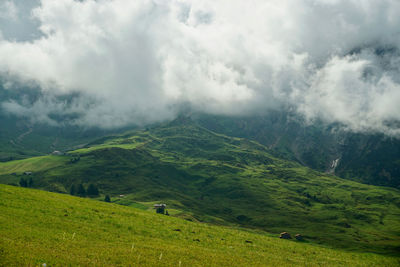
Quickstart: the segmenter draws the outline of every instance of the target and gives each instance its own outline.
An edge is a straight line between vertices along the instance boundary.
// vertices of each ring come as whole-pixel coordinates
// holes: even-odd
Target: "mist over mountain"
[[[348,131],[397,137],[400,133],[400,82],[399,78],[400,54],[400,2],[388,0],[350,1],[346,0],[226,1],[156,1],[88,0],[84,1],[64,0],[55,1],[47,0],[16,1],[7,0],[0,3],[0,73],[4,90],[17,93],[10,97],[0,99],[1,112],[27,118],[34,122],[56,125],[60,122],[86,127],[116,128],[131,125],[141,125],[173,119],[187,107],[194,112],[222,115],[256,115],[288,110],[303,118],[305,125],[320,121],[329,124],[335,124]],[[37,91],[36,98],[29,97],[29,90]],[[26,88],[24,92],[18,91],[21,87]]]
[[[48,102],[46,107],[48,111],[46,115],[38,109],[36,113],[30,110],[21,107],[28,105],[37,105],[37,101],[43,101],[42,94],[39,88],[31,88],[22,86],[13,90],[5,90],[0,83],[0,98],[4,101],[12,101],[16,103],[15,107],[19,109],[17,113],[13,112],[7,112],[0,108],[0,162],[48,154],[56,150],[64,151],[70,149],[82,146],[97,138],[126,130],[127,128],[110,129],[108,130],[97,127],[88,127],[76,125],[73,122],[80,116],[78,112],[66,113],[59,113],[56,109],[50,107],[57,107],[55,102]],[[58,98],[62,105],[70,105],[76,95],[72,95]],[[129,129],[133,129],[132,125]]]
[[[93,0],[0,0],[0,215],[0,261],[0,265],[59,266],[79,265],[196,266],[397,266],[399,262],[400,240],[400,0],[394,0]]]

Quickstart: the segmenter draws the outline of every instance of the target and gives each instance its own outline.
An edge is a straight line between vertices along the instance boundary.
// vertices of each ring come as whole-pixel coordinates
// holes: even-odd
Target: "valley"
[[[399,267],[400,262],[400,1],[390,0],[341,1],[337,0],[254,0],[250,1],[104,0],[0,0],[0,266],[175,266],[257,267],[262,266],[338,266]]]
[[[272,151],[257,142],[241,138],[230,137],[210,131],[187,118],[180,118],[172,122],[146,129],[100,139],[80,149],[68,151],[65,155],[50,155],[0,163],[0,183],[17,185],[26,172],[32,172],[33,187],[60,193],[69,193],[71,186],[79,184],[87,185],[93,183],[97,185],[101,194],[99,201],[108,193],[114,202],[129,206],[151,205],[157,202],[166,203],[171,210],[171,215],[192,221],[262,230],[276,235],[283,231],[302,234],[308,241],[330,247],[356,251],[372,252],[396,255],[400,244],[400,194],[398,189],[361,184],[312,170],[297,163],[276,157]]]

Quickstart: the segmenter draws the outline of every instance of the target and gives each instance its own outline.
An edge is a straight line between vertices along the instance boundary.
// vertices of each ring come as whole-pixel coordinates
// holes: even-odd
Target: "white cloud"
[[[399,104],[400,100],[400,31],[400,2],[392,0],[284,0],[214,1],[146,0],[134,1],[112,0],[83,1],[63,0],[42,0],[40,6],[32,12],[40,22],[40,29],[46,35],[30,42],[0,41],[0,71],[20,80],[38,83],[47,97],[54,100],[56,95],[80,92],[72,106],[53,105],[51,109],[41,108],[48,105],[43,101],[24,108],[39,110],[43,114],[57,111],[70,113],[77,109],[82,116],[76,123],[112,127],[135,123],[146,123],[172,118],[183,104],[188,104],[195,110],[212,113],[235,114],[249,113],[285,105],[292,106],[309,119],[321,118],[329,122],[339,122],[356,131],[379,131],[398,136],[400,130],[391,122],[400,120]],[[12,111],[17,103],[2,105]]]

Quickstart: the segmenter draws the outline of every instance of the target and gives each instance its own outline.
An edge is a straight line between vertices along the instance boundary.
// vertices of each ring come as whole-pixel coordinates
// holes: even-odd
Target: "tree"
[[[98,188],[93,184],[89,184],[89,185],[87,189],[87,195],[90,196],[98,196],[99,194]]]
[[[33,185],[33,181],[32,177],[30,177],[27,183],[27,187],[32,187]]]
[[[107,202],[111,202],[110,196],[108,195],[106,195],[104,201]]]
[[[72,184],[70,188],[70,195],[76,195],[77,191],[76,193],[76,188],[75,184]]]
[[[83,185],[81,184],[79,184],[77,190],[77,195],[83,197],[87,196],[86,195],[86,191]]]
[[[23,178],[21,178],[19,182],[20,186],[23,187],[27,187],[27,181]]]

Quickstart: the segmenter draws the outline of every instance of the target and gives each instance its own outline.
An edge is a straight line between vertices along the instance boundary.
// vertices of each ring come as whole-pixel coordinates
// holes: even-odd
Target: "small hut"
[[[283,232],[280,234],[280,238],[283,239],[291,239],[292,238],[290,234],[287,232]]]
[[[154,209],[156,209],[156,213],[162,214],[166,214],[165,213],[166,204],[154,204]]]
[[[295,237],[296,240],[300,241],[304,241],[304,239],[302,235],[300,234],[296,234]]]
[[[54,150],[56,151],[54,151],[50,154],[54,155],[59,156],[64,154],[60,151]]]

